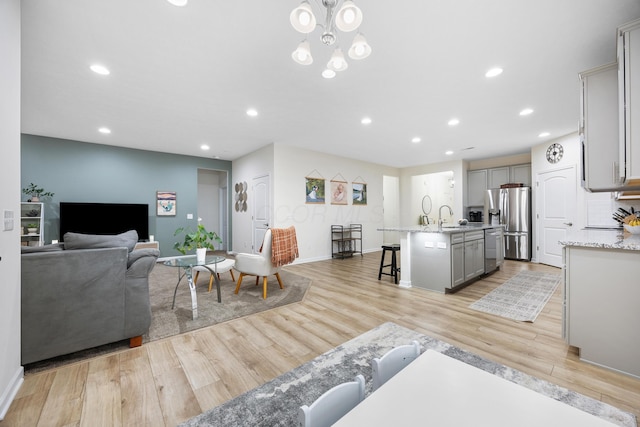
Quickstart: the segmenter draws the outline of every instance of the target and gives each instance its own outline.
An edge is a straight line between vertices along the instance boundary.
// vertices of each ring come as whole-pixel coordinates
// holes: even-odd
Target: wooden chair
[[[373,392],[420,355],[420,344],[415,340],[410,344],[397,347],[389,351],[381,358],[374,358],[372,362],[372,387]]]
[[[334,387],[326,392],[313,402],[311,406],[304,405],[300,407],[298,415],[298,427],[328,427],[332,425],[357,405],[364,400],[364,395],[365,381],[363,375],[358,375],[353,382],[343,383]]]

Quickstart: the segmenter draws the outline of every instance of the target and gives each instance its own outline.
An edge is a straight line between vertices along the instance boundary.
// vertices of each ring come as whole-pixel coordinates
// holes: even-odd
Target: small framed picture
[[[353,205],[367,205],[367,184],[363,183],[353,182],[352,185],[352,193]]]
[[[305,189],[306,197],[306,204],[325,204],[325,180],[322,178],[314,178],[306,177],[306,191]]]
[[[157,208],[157,216],[175,216],[177,209],[177,203],[176,192],[164,191],[157,191],[157,200],[156,204]]]

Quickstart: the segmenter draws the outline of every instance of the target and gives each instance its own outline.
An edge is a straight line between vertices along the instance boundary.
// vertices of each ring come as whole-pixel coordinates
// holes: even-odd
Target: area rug
[[[236,285],[229,272],[221,274],[221,297],[222,303],[218,303],[215,282],[210,293],[208,290],[208,283],[210,275],[206,273],[200,273],[197,285],[198,318],[194,320],[192,317],[190,293],[186,277],[182,278],[177,290],[175,309],[171,309],[173,294],[178,278],[178,269],[158,264],[151,273],[150,282],[150,295],[152,314],[152,323],[149,331],[143,338],[143,343],[186,332],[296,302],[301,301],[311,283],[310,279],[281,269],[280,275],[285,289],[280,289],[275,276],[269,276],[267,300],[262,297],[262,281],[256,286],[254,277],[246,277],[237,295],[234,293]]]
[[[353,380],[356,375],[361,374],[365,377],[365,397],[371,393],[372,374],[370,365],[372,358],[381,356],[393,347],[416,340],[421,344],[423,352],[432,349],[572,406],[620,426],[637,427],[635,416],[602,402],[574,392],[481,357],[444,342],[389,322],[383,324],[264,384],[183,423],[180,427],[214,426],[227,427],[262,426],[297,426],[298,408],[304,404],[310,404],[327,390],[340,383]],[[456,407],[453,401],[452,408]]]
[[[556,274],[530,271],[521,271],[494,290],[469,306],[472,309],[519,321],[534,322],[537,317],[556,289],[561,280],[561,276]]]
[[[236,286],[229,272],[221,274],[221,297],[222,303],[218,303],[215,282],[211,292],[208,292],[209,273],[200,273],[197,285],[198,318],[193,321],[191,309],[191,297],[186,277],[182,278],[177,290],[175,309],[171,309],[173,295],[178,279],[178,269],[158,263],[151,272],[149,280],[152,321],[148,333],[143,336],[143,343],[149,342],[194,330],[285,305],[301,301],[311,284],[311,280],[302,276],[281,269],[280,274],[285,289],[280,289],[276,277],[271,275],[268,284],[268,296],[266,300],[262,298],[262,282],[256,287],[254,278],[248,276],[243,282],[238,295],[233,294]],[[34,373],[90,358],[129,348],[129,341],[125,340],[25,365],[25,372]]]

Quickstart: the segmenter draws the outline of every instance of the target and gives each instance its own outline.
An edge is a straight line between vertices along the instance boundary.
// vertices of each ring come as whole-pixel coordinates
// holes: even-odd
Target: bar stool
[[[396,252],[400,250],[400,244],[385,244],[381,246],[383,250],[380,265],[378,280],[382,280],[381,279],[382,274],[387,275],[394,277],[394,283],[398,285],[398,273],[401,269],[397,267],[397,259]],[[384,264],[386,251],[391,251],[391,264]],[[390,267],[390,272],[384,272],[383,269],[389,267]]]

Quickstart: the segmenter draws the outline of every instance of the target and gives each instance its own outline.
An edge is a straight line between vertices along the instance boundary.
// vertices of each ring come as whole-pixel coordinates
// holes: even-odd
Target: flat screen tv
[[[146,241],[149,237],[149,221],[148,204],[95,203],[60,202],[60,240],[63,241],[65,232],[74,232],[88,234],[98,234],[102,235],[117,234],[131,230],[137,230],[139,241]]]

